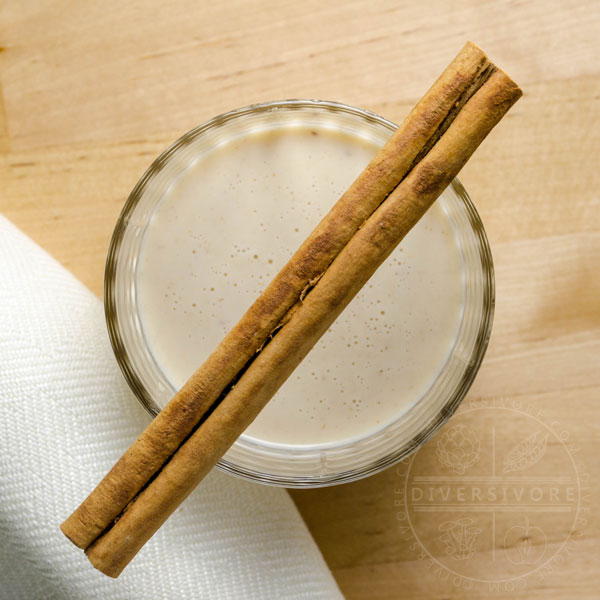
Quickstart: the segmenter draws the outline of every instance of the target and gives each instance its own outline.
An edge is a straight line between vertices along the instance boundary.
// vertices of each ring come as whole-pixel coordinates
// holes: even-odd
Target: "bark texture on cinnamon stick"
[[[114,578],[237,439],[372,274],[452,180],[484,138],[522,93],[513,81],[493,65],[479,48],[469,42],[415,107],[387,143],[211,355],[127,451],[84,502],[60,527],[75,544],[85,549],[92,564]]]

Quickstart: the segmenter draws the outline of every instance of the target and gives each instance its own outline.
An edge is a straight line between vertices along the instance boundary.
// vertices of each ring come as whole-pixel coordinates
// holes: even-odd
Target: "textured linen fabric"
[[[101,303],[77,280],[8,221],[0,215],[0,598],[8,600],[133,599],[141,598],[188,599],[333,599],[342,597],[317,548],[286,491],[250,483],[214,470],[143,548],[116,581],[95,570],[82,553],[59,531],[59,524],[72,512],[150,420],[124,382],[109,345]]]

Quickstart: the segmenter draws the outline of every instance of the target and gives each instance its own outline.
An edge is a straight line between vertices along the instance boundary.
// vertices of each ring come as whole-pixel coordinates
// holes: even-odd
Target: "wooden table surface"
[[[155,156],[181,134],[220,112],[255,102],[288,98],[323,98],[368,108],[398,123],[468,38],[476,42],[523,87],[524,96],[460,174],[485,223],[496,265],[496,316],[490,347],[478,377],[460,411],[412,462],[356,483],[325,489],[291,493],[347,598],[597,598],[600,593],[600,519],[592,508],[600,502],[600,201],[599,61],[600,7],[597,1],[426,2],[241,0],[236,2],[9,0],[3,4],[0,31],[0,210],[101,296],[105,254],[113,226],[129,191]],[[429,513],[418,513],[418,503],[427,501],[417,481],[435,482],[440,499]],[[490,498],[491,484],[515,494],[511,513]],[[449,441],[464,451],[457,467],[441,456]],[[504,471],[490,480],[485,468],[504,455]],[[474,434],[478,440],[476,471],[467,471]],[[453,503],[439,486],[444,477],[450,482]],[[487,487],[483,499],[472,490],[474,480]],[[457,507],[466,488],[470,509]],[[561,489],[548,491],[549,480]]]

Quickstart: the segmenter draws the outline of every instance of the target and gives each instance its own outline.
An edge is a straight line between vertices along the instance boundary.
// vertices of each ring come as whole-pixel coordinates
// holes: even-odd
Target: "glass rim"
[[[490,246],[480,217],[471,199],[459,180],[455,178],[450,185],[464,206],[469,223],[478,243],[477,248],[481,262],[483,278],[483,308],[470,360],[457,385],[431,421],[402,446],[364,466],[325,476],[274,475],[236,464],[225,456],[215,465],[221,470],[239,477],[264,484],[294,488],[315,488],[350,482],[375,474],[395,464],[415,451],[431,438],[454,413],[467,393],[478,371],[487,349],[492,327],[495,298],[494,268]],[[119,216],[109,244],[105,268],[104,287],[104,307],[109,337],[115,356],[128,385],[149,415],[153,418],[160,410],[133,365],[120,330],[115,288],[119,251],[131,215],[139,202],[150,179],[163,168],[176,153],[203,134],[228,122],[245,116],[285,109],[323,109],[357,116],[368,122],[387,128],[392,132],[397,128],[396,124],[368,110],[333,101],[292,99],[254,104],[232,110],[217,116],[188,131],[169,146],[150,164],[129,195]],[[351,447],[355,440],[347,440],[340,443],[330,443],[319,445],[319,449]],[[418,406],[418,401],[402,415],[401,419]],[[245,444],[262,448],[250,439],[244,439]],[[297,446],[298,452],[302,452],[302,446]],[[279,449],[284,447],[274,443]]]

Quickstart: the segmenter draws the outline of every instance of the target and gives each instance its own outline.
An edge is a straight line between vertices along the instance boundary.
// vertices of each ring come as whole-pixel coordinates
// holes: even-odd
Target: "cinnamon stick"
[[[262,346],[290,309],[319,277],[359,228],[406,174],[419,155],[438,138],[443,124],[457,107],[465,103],[474,87],[493,67],[483,52],[469,42],[420,101],[381,150],[236,325],[223,340],[216,349],[127,451],[84,502],[62,525],[63,532],[79,547],[85,548],[113,521],[185,439],[210,407]]]
[[[467,44],[380,152],[225,339],[70,518],[61,526],[66,535],[84,549],[94,566],[115,577],[246,428],[352,298],[459,171],[474,150],[522,93],[504,73],[496,69],[476,46]]]

